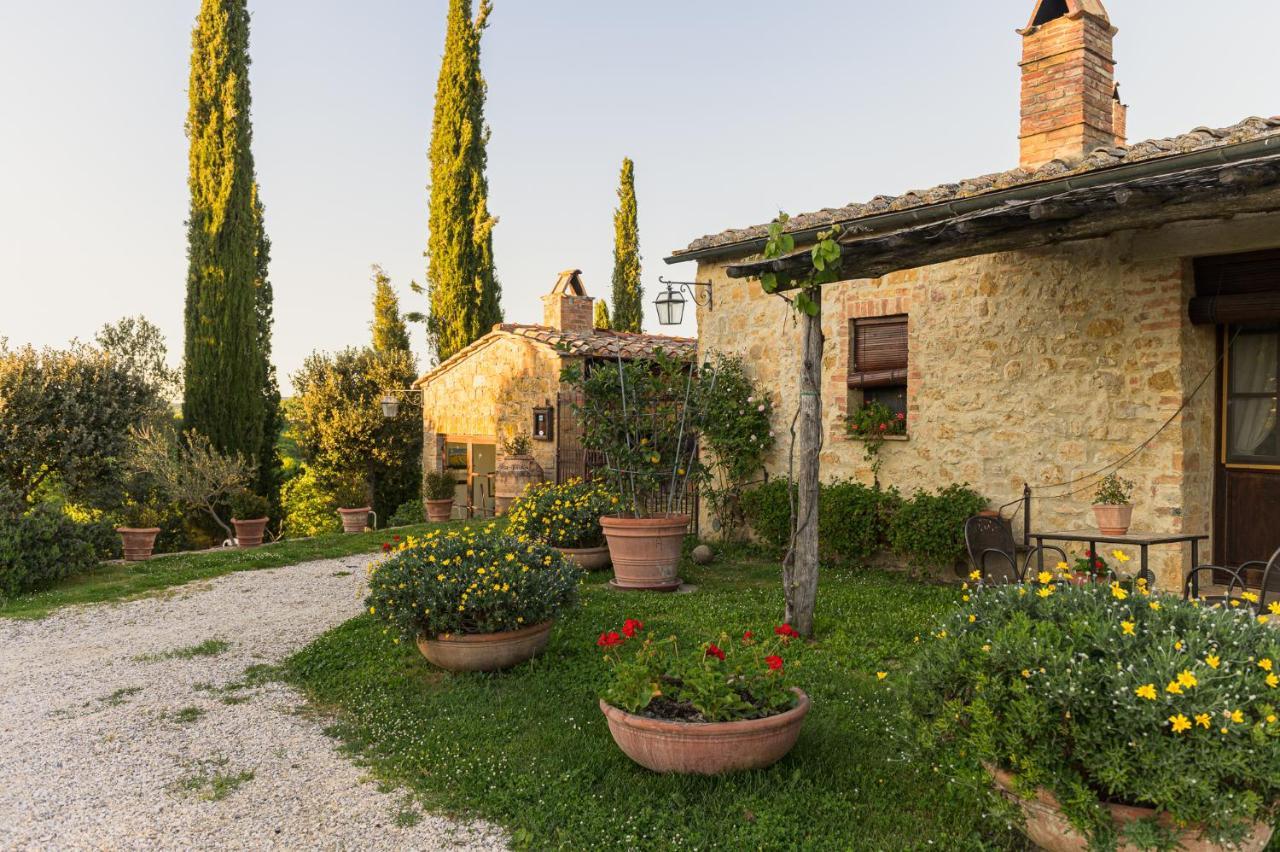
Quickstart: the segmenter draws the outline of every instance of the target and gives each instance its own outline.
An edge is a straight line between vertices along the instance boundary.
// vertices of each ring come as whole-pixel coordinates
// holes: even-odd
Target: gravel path
[[[0,849],[316,848],[323,849],[493,849],[505,846],[500,832],[482,824],[464,824],[422,812],[403,791],[383,792],[322,733],[324,720],[304,711],[302,695],[282,683],[255,683],[245,672],[250,666],[275,663],[361,610],[365,558],[351,557],[237,574],[181,587],[164,597],[62,610],[41,621],[0,620]]]

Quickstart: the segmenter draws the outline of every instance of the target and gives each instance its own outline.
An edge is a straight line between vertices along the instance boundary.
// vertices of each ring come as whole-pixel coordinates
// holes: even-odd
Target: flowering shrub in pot
[[[644,624],[628,618],[619,630],[602,631],[597,642],[612,665],[612,676],[599,701],[616,744],[633,760],[652,771],[708,775],[766,767],[782,759],[794,746],[809,708],[808,695],[788,683],[786,645],[799,634],[787,624],[775,628],[773,633],[759,638],[749,630],[737,638],[722,633],[716,641],[683,648],[674,636],[655,641],[644,635]]]
[[[911,721],[928,745],[950,742],[987,766],[999,788],[1023,807],[1030,839],[1048,849],[1185,847],[1262,849],[1270,838],[1280,792],[1280,634],[1244,608],[1210,608],[1151,592],[1143,581],[1073,585],[1067,577],[1044,571],[1029,584],[966,588],[964,604],[941,624],[913,663],[907,683]]]
[[[453,475],[447,471],[427,472],[424,478],[423,489],[427,518],[430,522],[439,522],[448,521],[451,517],[457,483]]]
[[[609,565],[609,553],[600,519],[604,515],[616,510],[619,499],[604,483],[572,479],[560,484],[538,483],[530,485],[521,497],[512,504],[508,512],[508,531],[513,535],[543,542],[555,548],[587,570],[601,569]]]
[[[544,649],[555,617],[576,603],[581,572],[577,565],[543,543],[523,541],[498,533],[493,523],[481,529],[434,530],[421,537],[409,537],[397,544],[384,545],[386,557],[370,566],[369,591],[366,602],[370,614],[385,621],[395,640],[416,642],[423,655],[432,663],[452,671],[499,670],[529,659]]]
[[[235,530],[236,546],[243,548],[256,547],[262,544],[269,519],[270,504],[267,499],[247,490],[241,490],[231,497],[232,524]]]
[[[1093,499],[1093,510],[1099,531],[1104,535],[1125,535],[1131,525],[1133,509],[1131,500],[1134,484],[1115,473],[1109,473],[1102,479]]]

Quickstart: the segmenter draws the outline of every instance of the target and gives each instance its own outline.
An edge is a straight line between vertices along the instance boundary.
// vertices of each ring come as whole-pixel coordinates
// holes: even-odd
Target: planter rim
[[[441,498],[435,499],[427,498],[423,501],[427,503],[441,504],[446,502],[451,504],[455,501],[453,497],[449,497],[447,498]]]
[[[114,528],[117,533],[144,533],[149,534],[154,533],[158,534],[162,531],[161,528],[150,527],[146,528],[139,528],[123,526]]]
[[[419,638],[423,641],[431,642],[438,641],[466,644],[480,644],[517,638],[536,633],[550,630],[556,620],[552,618],[535,625],[514,630],[477,634],[457,634],[447,633],[429,637],[424,634],[419,634]]]
[[[262,516],[264,517],[249,519],[242,519],[232,518],[232,523],[256,523],[269,521],[269,516]]]
[[[599,520],[603,527],[609,525],[638,527],[645,526],[664,527],[673,526],[678,522],[683,525],[687,525],[692,519],[691,515],[678,513],[662,513],[654,516],[639,518],[622,515],[602,515]]]
[[[790,688],[798,697],[796,706],[782,713],[756,719],[721,722],[694,722],[658,719],[627,712],[608,703],[603,699],[599,699],[599,707],[607,718],[647,732],[676,735],[687,738],[714,737],[742,734],[756,734],[775,728],[785,727],[808,714],[810,707],[810,699],[804,691],[797,687]]]
[[[1115,503],[1096,503],[1092,505],[1096,508],[1130,508],[1136,504],[1130,503],[1117,504]]]
[[[350,508],[344,508],[340,507],[336,510],[339,512],[349,512],[353,513],[360,512],[371,512],[371,506],[364,506],[366,507]]]

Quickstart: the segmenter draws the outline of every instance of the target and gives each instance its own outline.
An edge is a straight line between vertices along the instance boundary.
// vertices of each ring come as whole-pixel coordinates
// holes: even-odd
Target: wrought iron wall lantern
[[[712,310],[713,306],[712,282],[687,282],[669,281],[659,276],[659,283],[666,285],[666,289],[658,294],[654,302],[658,315],[659,324],[665,326],[682,324],[686,302],[685,292],[696,305]],[[705,293],[700,294],[696,288],[705,287]]]
[[[388,389],[381,398],[380,403],[383,417],[388,420],[396,418],[399,413],[401,402],[399,397],[403,396],[412,404],[421,404],[422,393],[421,389]],[[411,398],[416,396],[419,401],[418,403],[412,403]]]
[[[533,419],[532,436],[534,440],[551,441],[554,437],[554,409],[549,406],[543,406],[533,408]]]

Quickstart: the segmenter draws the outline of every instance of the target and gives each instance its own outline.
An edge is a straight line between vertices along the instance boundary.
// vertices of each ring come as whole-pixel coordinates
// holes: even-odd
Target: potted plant
[[[796,743],[810,703],[806,694],[788,683],[785,657],[787,644],[799,634],[788,625],[781,625],[762,641],[746,630],[739,639],[723,634],[715,641],[682,648],[675,636],[657,641],[643,637],[643,622],[628,618],[619,630],[602,632],[597,641],[612,666],[612,678],[598,701],[616,745],[635,762],[655,772],[709,775],[768,767],[784,757]]]
[[[1280,634],[1246,608],[1213,608],[1152,592],[1143,580],[1074,586],[1044,571],[1029,584],[967,587],[964,603],[941,624],[914,660],[903,689],[912,724],[927,746],[941,746],[984,765],[997,791],[1021,807],[1031,841],[1048,850],[1106,848],[1263,849],[1269,840],[1280,800]]]
[[[521,497],[512,504],[508,512],[508,531],[513,535],[543,542],[576,562],[587,572],[602,569],[609,565],[609,553],[600,520],[601,516],[613,510],[615,495],[602,483],[572,479],[562,484],[539,483],[530,485]]]
[[[124,560],[130,561],[144,561],[152,557],[157,537],[162,531],[160,526],[161,512],[147,502],[130,501],[124,508],[122,525],[115,528],[121,539]]]
[[[699,394],[693,392],[697,377],[691,364],[672,358],[659,350],[651,359],[594,364],[588,372],[576,363],[565,367],[561,379],[576,389],[582,402],[573,406],[582,426],[582,445],[605,460],[602,471],[617,500],[613,510],[600,518],[613,566],[613,587],[630,590],[673,591],[682,584],[677,572],[683,541],[691,519],[682,509],[690,480],[701,480],[704,470],[699,458],[696,437],[700,424]]]
[[[880,451],[884,443],[891,439],[901,438],[906,435],[906,414],[894,412],[882,402],[872,401],[858,406],[846,420],[846,431],[850,437],[863,442],[864,458],[869,462],[875,486],[880,487],[879,475],[883,462]]]
[[[425,475],[423,484],[424,502],[426,508],[427,520],[434,522],[443,522],[451,519],[456,486],[456,481],[452,475],[446,471],[431,471]]]
[[[518,434],[505,441],[503,445],[503,456],[496,469],[494,484],[495,513],[500,516],[505,514],[514,500],[518,499],[530,484],[542,482],[544,478],[544,471],[531,454],[531,440],[528,435]]]
[[[351,475],[339,479],[334,485],[334,498],[338,505],[337,512],[341,519],[344,533],[361,533],[369,527],[369,516],[372,510],[368,497],[368,490],[364,481],[357,476]]]
[[[256,547],[262,544],[270,510],[269,500],[245,489],[234,494],[231,499],[232,523],[235,530],[235,540],[238,547],[245,548]]]
[[[421,538],[410,537],[395,546],[386,545],[387,557],[372,566],[366,603],[370,615],[386,622],[398,641],[415,642],[426,660],[449,671],[492,671],[507,668],[534,657],[545,647],[555,618],[576,603],[581,572],[575,564],[544,544],[522,542],[497,532],[494,523],[481,528],[431,532]]]
[[[1131,524],[1133,509],[1131,502],[1133,483],[1113,472],[1105,476],[1100,482],[1093,499],[1093,510],[1099,531],[1102,535],[1113,536],[1126,535]]]

